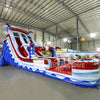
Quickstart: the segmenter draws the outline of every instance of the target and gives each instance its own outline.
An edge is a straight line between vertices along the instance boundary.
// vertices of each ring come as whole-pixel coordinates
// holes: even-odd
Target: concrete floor
[[[61,82],[57,80],[51,79],[37,74],[22,70],[19,69],[11,66],[3,66],[5,67],[0,67],[0,100],[100,100],[100,90],[95,89],[83,88],[82,88],[65,83]]]

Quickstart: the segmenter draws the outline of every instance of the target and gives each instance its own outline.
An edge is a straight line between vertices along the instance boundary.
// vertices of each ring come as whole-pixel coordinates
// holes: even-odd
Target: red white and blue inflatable
[[[43,75],[48,77],[62,81],[67,83],[81,87],[96,88],[98,87],[99,83],[100,76],[99,71],[99,61],[96,59],[81,61],[75,61],[71,64],[69,64],[68,59],[67,57],[57,57],[55,52],[55,48],[53,47],[50,48],[51,52],[51,57],[48,57],[42,54],[41,51],[42,46],[33,41],[34,40],[30,37],[30,33],[32,32],[22,30],[17,28],[15,28],[7,24],[7,35],[3,45],[2,51],[2,55],[0,57],[0,66],[9,65],[11,65],[19,68],[25,70]]]

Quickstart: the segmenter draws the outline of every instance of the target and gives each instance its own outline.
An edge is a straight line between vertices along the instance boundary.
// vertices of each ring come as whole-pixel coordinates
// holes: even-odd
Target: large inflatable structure
[[[67,57],[58,57],[56,56],[54,47],[52,47],[50,48],[51,52],[51,57],[48,57],[42,54],[41,51],[42,46],[33,41],[34,40],[30,37],[30,33],[32,32],[22,30],[17,28],[12,27],[9,25],[7,25],[7,35],[3,45],[2,51],[2,55],[0,57],[0,66],[9,65],[11,65],[21,69],[36,73],[41,74],[48,77],[55,79],[71,84],[81,87],[95,88],[98,87],[99,83],[99,77],[100,79],[99,72],[99,64],[98,60],[88,59],[90,60],[80,61],[75,61],[72,63],[70,65]]]

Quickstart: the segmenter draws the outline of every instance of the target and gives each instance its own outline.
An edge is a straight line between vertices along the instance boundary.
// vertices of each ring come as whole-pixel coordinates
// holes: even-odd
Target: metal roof
[[[75,37],[76,37],[76,17],[78,17],[79,21],[79,32],[80,36],[82,36],[89,37],[87,33],[96,32],[99,34],[100,30],[99,25],[100,27],[100,0],[0,0],[0,21],[4,22],[8,22],[15,25],[20,26],[34,28],[42,30],[46,30],[44,31],[51,33],[49,34],[55,35],[56,33],[56,24],[58,27],[58,36],[62,38],[66,36]],[[96,39],[100,38],[100,37],[97,36]]]

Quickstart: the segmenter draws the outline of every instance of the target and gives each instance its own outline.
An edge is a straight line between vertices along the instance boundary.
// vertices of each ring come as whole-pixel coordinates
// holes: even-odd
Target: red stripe
[[[18,37],[15,38],[18,45],[18,49],[22,55],[23,57],[27,57],[28,55],[28,54],[25,49],[23,45],[23,47],[20,46],[22,46],[22,42],[21,42],[20,38],[16,38]]]
[[[10,35],[8,33],[8,36],[10,40],[12,46],[15,53],[20,60],[27,62],[33,62],[33,59],[21,58],[23,57],[19,56],[15,48],[14,47],[14,46],[11,39]]]
[[[16,50],[12,42],[10,35],[8,33],[7,37],[9,37],[11,44],[15,53],[20,60],[26,62],[32,62],[33,64],[33,60],[34,60],[36,59],[32,59],[24,58],[20,56],[19,55]],[[41,60],[47,60],[43,58],[44,59],[38,59]]]
[[[21,29],[11,27],[11,30],[16,31],[23,32],[21,33],[29,34],[27,33],[29,32],[25,31]],[[9,27],[11,26],[7,23],[5,24]],[[32,31],[28,31],[31,33],[34,33]]]
[[[98,69],[99,67],[99,63],[97,62],[74,62],[73,65],[73,69],[78,69],[89,70]]]
[[[21,29],[11,27],[11,30],[21,32],[27,34],[28,34],[28,32]]]
[[[47,69],[47,70],[59,73],[63,74],[72,75],[72,68],[71,70],[72,66],[71,64],[66,64],[63,66],[59,66],[49,69]]]

